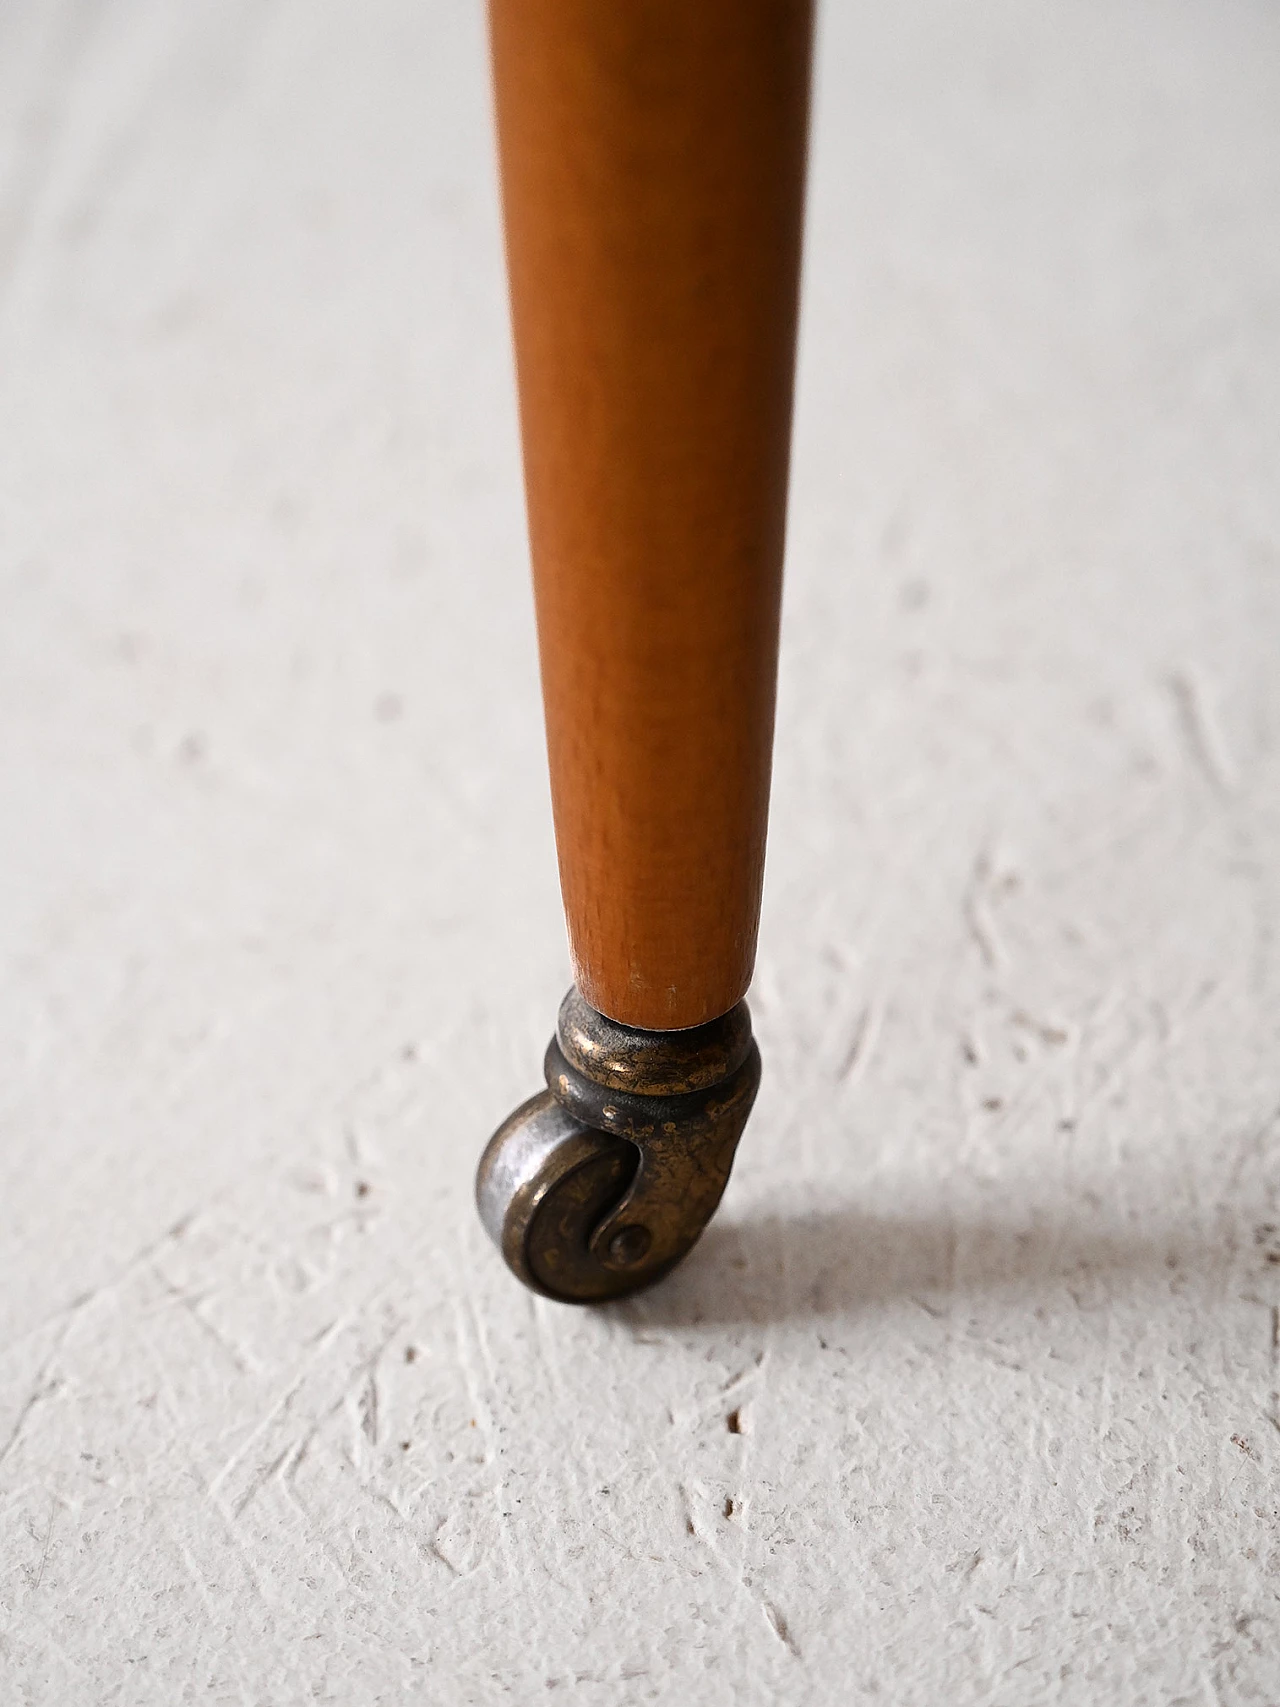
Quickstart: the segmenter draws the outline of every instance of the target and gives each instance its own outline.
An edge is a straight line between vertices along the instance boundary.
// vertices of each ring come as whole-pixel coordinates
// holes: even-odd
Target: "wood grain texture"
[[[546,724],[561,880],[576,978],[593,1005],[623,1023],[661,1029],[693,1026],[728,1010],[745,992],[754,965],[768,805],[807,121],[811,10],[805,0],[648,0],[608,7],[591,0],[492,0],[492,50]]]

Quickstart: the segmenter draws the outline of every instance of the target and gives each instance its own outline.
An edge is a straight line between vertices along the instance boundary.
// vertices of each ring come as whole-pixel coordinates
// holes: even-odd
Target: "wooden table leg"
[[[760,1072],[743,997],[753,969],[765,845],[790,428],[812,23],[809,0],[490,0],[494,82],[546,725],[560,871],[575,975],[547,1061],[548,1090],[511,1116],[485,1152],[477,1191],[483,1217],[516,1273],[539,1290],[579,1301],[617,1295],[654,1281],[690,1248],[720,1198]]]

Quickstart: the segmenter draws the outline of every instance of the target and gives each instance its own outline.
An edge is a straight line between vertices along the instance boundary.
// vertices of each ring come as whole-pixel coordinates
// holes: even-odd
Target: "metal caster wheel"
[[[684,1031],[654,1032],[623,1026],[596,1012],[575,989],[565,998],[544,1065],[548,1088],[519,1107],[493,1135],[480,1162],[476,1197],[482,1221],[514,1274],[535,1291],[566,1302],[600,1302],[635,1292],[658,1281],[690,1251],[720,1201],[760,1080],[760,1061],[745,1002],[706,1025]]]

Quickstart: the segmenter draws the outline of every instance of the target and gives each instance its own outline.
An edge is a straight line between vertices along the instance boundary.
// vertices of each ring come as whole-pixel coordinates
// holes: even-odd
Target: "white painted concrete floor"
[[[2,983],[0,1201],[0,1702],[19,1704],[728,1703],[1271,1704],[1280,1698],[1280,11],[1261,0],[828,0],[822,26],[771,863],[755,1006],[767,1080],[721,1217],[682,1273],[641,1302],[585,1313],[533,1300],[508,1279],[472,1214],[472,1170],[488,1130],[533,1087],[566,972],[543,767],[480,11],[452,0],[11,0],[0,11]]]

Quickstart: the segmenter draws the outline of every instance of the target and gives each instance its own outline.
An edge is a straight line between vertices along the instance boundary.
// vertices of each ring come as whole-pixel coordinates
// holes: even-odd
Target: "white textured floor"
[[[532,1300],[506,1276],[473,1216],[471,1174],[488,1129],[531,1089],[566,976],[542,757],[480,13],[458,0],[10,0],[0,10],[0,489],[2,493],[0,1159],[0,1702],[30,1704],[325,1703],[838,1704],[1275,1704],[1280,1689],[1280,10],[1262,0],[828,1],[822,27],[771,867],[754,1004],[767,1078],[722,1215],[682,1273],[642,1301],[588,1314]]]

